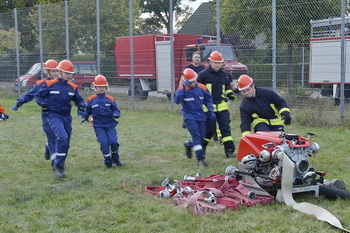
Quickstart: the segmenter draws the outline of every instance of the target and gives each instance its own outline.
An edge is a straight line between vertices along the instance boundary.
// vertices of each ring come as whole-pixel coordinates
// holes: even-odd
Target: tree
[[[149,18],[145,19],[145,23],[148,25],[152,25],[153,27],[161,29],[165,27],[168,34],[170,33],[170,16],[169,9],[170,1],[168,0],[141,0],[140,2],[140,6],[142,10],[142,13],[150,14]],[[181,4],[181,0],[173,0],[173,10],[175,13],[175,18],[176,20],[180,18],[180,17],[184,17],[186,18],[191,12],[190,13],[191,9],[189,6],[182,6]],[[193,2],[196,0],[191,0],[189,1]]]
[[[6,52],[15,51],[16,47],[15,45],[15,41],[12,39],[15,38],[15,33],[14,29],[10,29],[9,31],[1,30],[0,31],[0,42],[1,40],[0,47],[0,57],[4,56]]]
[[[294,86],[293,79],[293,69],[292,60],[294,47],[303,45],[307,45],[310,38],[311,31],[310,26],[310,20],[322,19],[335,16],[340,15],[341,1],[335,0],[317,0],[313,1],[305,0],[286,0],[282,1],[277,1],[276,10],[276,37],[278,47],[287,47],[286,61],[289,70],[287,80],[287,85],[290,89]],[[232,32],[240,32],[242,37],[247,40],[254,40],[258,34],[264,34],[266,37],[265,44],[271,45],[272,33],[272,0],[223,0],[222,3],[221,13],[222,17],[221,21],[222,29],[225,33]]]
[[[310,20],[322,19],[335,16],[340,14],[340,1],[333,0],[325,1],[318,0],[311,2],[308,0],[285,0],[280,4],[276,4],[276,10],[277,26],[276,30],[277,38],[277,43],[282,44],[294,44],[307,43],[310,38]],[[264,33],[267,37],[267,43],[271,43],[272,29],[272,0],[223,0],[221,11],[221,16],[222,30],[234,32],[243,32],[242,37],[252,40],[257,35],[260,33]]]
[[[96,8],[95,1],[70,1],[68,5],[69,38],[70,46],[70,52],[73,54],[92,54],[96,53],[96,36],[97,32],[96,17]],[[113,50],[113,44],[116,36],[124,36],[129,34],[129,17],[128,0],[122,0],[118,1],[110,0],[100,0],[100,39],[101,50],[107,52]],[[43,48],[46,53],[57,54],[64,53],[66,41],[65,20],[65,5],[63,4],[55,4],[43,5],[42,10]],[[30,20],[35,29],[33,32],[38,40],[38,13],[36,9],[33,9]],[[137,19],[139,11],[137,7],[133,12]],[[34,45],[38,48],[39,44]]]

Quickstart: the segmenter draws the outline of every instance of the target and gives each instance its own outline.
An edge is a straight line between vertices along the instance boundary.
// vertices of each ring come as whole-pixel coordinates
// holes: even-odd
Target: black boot
[[[200,159],[202,160],[198,160],[198,166],[205,167],[209,166],[208,165],[206,161],[204,160],[206,159]]]
[[[49,150],[48,143],[45,143],[45,154],[44,155],[46,160],[49,160],[50,158],[50,154]]]
[[[53,166],[53,170],[56,177],[59,178],[66,178],[66,175],[64,170],[64,166],[62,165],[56,164],[58,165]]]
[[[226,158],[234,158],[237,156],[234,153],[235,149],[234,142],[232,141],[228,141],[224,143],[225,153],[226,154]]]
[[[114,163],[118,166],[124,166],[124,163],[121,161],[120,161],[118,152],[112,152],[112,159]]]
[[[187,157],[187,158],[191,159],[192,157],[192,147],[187,144],[187,142],[185,142],[184,145],[186,153],[185,153]]]
[[[206,154],[206,148],[209,143],[208,141],[204,140],[202,142],[202,146],[203,156],[207,155]]]

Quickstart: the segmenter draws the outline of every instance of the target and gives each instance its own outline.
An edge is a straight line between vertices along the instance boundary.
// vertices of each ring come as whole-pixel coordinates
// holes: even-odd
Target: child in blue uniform
[[[0,105],[0,121],[4,121],[8,119],[9,117],[6,113],[5,107],[2,105]]]
[[[205,124],[206,116],[203,109],[203,105],[205,105],[210,113],[211,117],[215,117],[213,104],[212,98],[206,86],[196,82],[197,76],[198,76],[196,72],[189,68],[185,68],[183,72],[183,79],[180,80],[179,87],[176,92],[175,99],[175,103],[182,105],[182,115],[187,128],[191,135],[192,139],[192,145],[196,155],[198,162],[198,166],[207,166],[204,155],[202,145],[205,133]]]
[[[58,62],[52,59],[48,59],[44,64],[44,68],[46,76],[43,80],[38,80],[31,90],[27,93],[18,98],[16,103],[13,107],[12,110],[17,111],[19,107],[26,103],[31,101],[33,100],[35,95],[46,81],[58,78],[59,74],[59,72],[57,68],[58,64]],[[47,112],[42,112],[42,126],[45,133],[47,137],[47,143],[45,143],[45,159],[49,160],[51,155],[55,154],[55,135],[50,126],[49,127],[48,114]]]
[[[60,73],[58,78],[45,82],[38,92],[35,94],[36,101],[42,108],[42,112],[47,112],[49,124],[55,135],[55,154],[51,156],[53,170],[56,177],[61,178],[66,178],[65,169],[65,163],[70,145],[70,140],[72,132],[71,100],[73,101],[78,108],[78,115],[83,115],[85,112],[85,101],[81,96],[76,85],[68,80],[71,79],[74,72],[74,65],[68,60],[64,60],[59,63],[57,67]]]
[[[102,153],[104,159],[104,163],[107,168],[112,168],[112,164],[114,163],[118,166],[124,166],[123,162],[120,160],[118,151],[119,149],[118,137],[116,127],[118,123],[115,119],[120,117],[120,111],[117,106],[115,99],[111,96],[105,93],[108,89],[108,83],[106,79],[103,75],[97,75],[93,83],[95,87],[97,93],[89,97],[87,103],[85,119],[92,115],[93,119],[93,125],[97,140],[100,144],[100,149]]]

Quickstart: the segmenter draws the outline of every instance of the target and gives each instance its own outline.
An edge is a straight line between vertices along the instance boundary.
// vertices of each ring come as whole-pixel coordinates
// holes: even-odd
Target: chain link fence
[[[169,23],[169,1],[160,1],[153,5],[153,1],[105,0],[73,0],[55,4],[40,5],[35,7],[1,13],[0,32],[1,41],[0,58],[0,83],[8,89],[14,89],[15,78],[26,73],[33,64],[43,62],[49,59],[61,60],[66,59],[77,62],[90,61],[96,64],[96,68],[90,70],[93,75],[100,73],[107,77],[113,93],[130,108],[130,101],[138,108],[149,109],[151,105],[158,106],[161,102],[169,108],[171,93],[170,81],[176,86],[183,66],[190,63],[190,54],[195,50],[200,50],[204,63],[210,51],[218,49],[218,45],[223,46],[228,45],[233,47],[234,58],[247,68],[227,68],[227,72],[236,80],[241,73],[247,73],[254,78],[256,85],[270,88],[277,87],[277,91],[285,97],[292,108],[302,107],[326,110],[333,116],[339,114],[339,109],[334,103],[339,104],[339,86],[335,91],[333,83],[340,83],[340,51],[335,55],[328,52],[340,49],[339,21],[329,19],[341,18],[341,0],[261,0],[257,1],[239,0],[210,1],[202,4],[194,11],[190,9],[190,2],[182,0],[182,5],[178,6],[178,1],[173,0],[175,13],[173,23]],[[330,20],[328,25],[323,28],[328,33],[335,31],[333,35],[328,34],[319,39],[327,41],[328,51],[320,54],[310,54],[312,29],[310,21],[325,20]],[[173,41],[168,38],[152,37],[144,39],[143,35],[164,35],[174,34],[173,46],[167,47],[160,46]],[[329,67],[322,69],[313,69],[310,75],[312,56],[322,57],[316,66]],[[348,115],[350,92],[349,87],[345,84],[345,110]],[[329,76],[329,80],[313,81],[308,78],[312,75],[317,76],[321,72],[325,77]],[[133,35],[134,51],[130,50],[130,35]],[[120,46],[116,41],[122,37],[128,41]],[[345,29],[350,28],[346,20]],[[20,90],[18,94],[23,94],[25,90]],[[174,67],[172,76],[170,67]],[[170,60],[170,54],[175,55]],[[41,79],[41,74],[35,78]],[[134,93],[135,99],[130,97]],[[157,21],[160,16],[163,20]]]

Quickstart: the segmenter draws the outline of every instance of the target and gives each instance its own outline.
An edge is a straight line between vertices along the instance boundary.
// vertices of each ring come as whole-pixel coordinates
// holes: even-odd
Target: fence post
[[[40,5],[38,5],[38,18],[39,34],[39,39],[40,55],[40,60],[41,66],[40,64],[41,69],[40,73],[41,75],[41,79],[45,78],[44,77],[43,70],[43,49],[42,32],[42,6]]]
[[[22,84],[20,78],[20,68],[19,55],[19,51],[18,30],[17,12],[17,10],[15,7],[13,10],[14,14],[15,26],[15,37],[16,55],[17,71],[18,89],[18,96],[20,96],[21,90],[21,86]]]
[[[70,57],[69,44],[69,30],[68,13],[69,13],[68,10],[68,1],[65,1],[65,19],[66,35],[66,57],[69,61]]]
[[[301,87],[304,87],[304,77],[305,61],[305,48],[303,45],[302,50],[302,60],[301,75]]]
[[[341,7],[341,62],[340,66],[341,70],[340,79],[340,119],[342,126],[344,123],[344,108],[345,96],[344,92],[345,84],[344,86],[345,81],[346,69],[346,56],[345,37],[345,0],[342,0]]]
[[[130,43],[130,57],[131,81],[131,85],[130,87],[131,91],[132,109],[133,110],[135,110],[135,94],[134,87],[135,89],[134,71],[134,55],[133,36],[133,4],[132,0],[129,0],[129,25]]]
[[[220,26],[221,28],[220,21],[220,0],[216,0],[216,25],[217,29],[216,27],[217,41],[216,41],[218,48],[220,45],[221,40],[220,35]]]
[[[100,52],[100,4],[99,0],[96,0],[96,18],[97,32],[96,39],[97,46],[96,44],[97,50],[97,73],[100,74],[100,65],[101,61]]]
[[[273,90],[275,91],[277,90],[276,73],[276,0],[272,0],[272,78]]]
[[[174,96],[175,87],[174,83],[175,81],[174,74],[174,47],[173,26],[173,0],[170,0],[169,3],[169,20],[170,38],[170,42],[171,62],[170,60],[171,64],[171,112],[174,112],[175,107]]]

